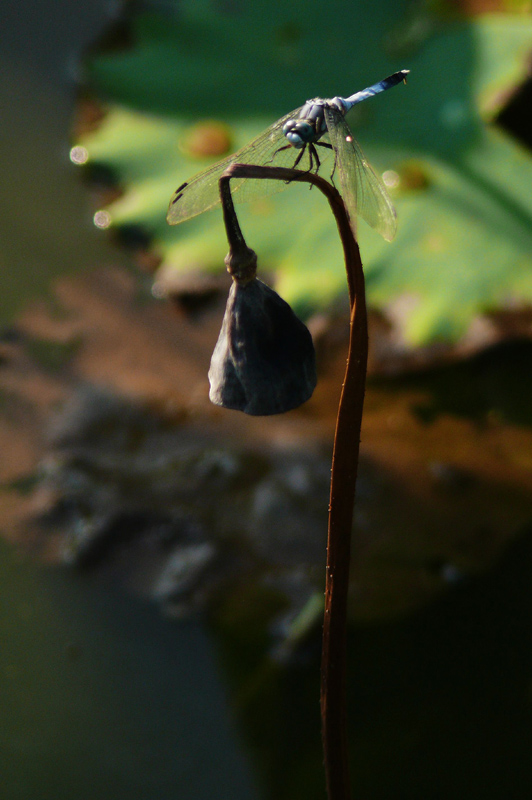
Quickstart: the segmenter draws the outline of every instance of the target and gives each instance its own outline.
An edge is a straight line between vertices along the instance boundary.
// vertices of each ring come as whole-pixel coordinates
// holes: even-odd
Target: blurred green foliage
[[[167,205],[174,189],[224,153],[209,157],[193,156],[186,147],[195,123],[216,120],[227,125],[229,152],[236,150],[285,113],[310,97],[352,93],[402,67],[411,69],[409,83],[359,106],[348,118],[355,134],[377,171],[394,170],[400,180],[392,195],[399,215],[399,234],[391,246],[361,222],[360,238],[371,306],[383,309],[408,308],[400,322],[403,337],[413,346],[437,340],[453,341],[465,333],[475,314],[532,301],[532,154],[491,122],[508,93],[524,79],[532,41],[532,20],[527,16],[498,14],[469,18],[433,16],[425,5],[383,0],[377,4],[334,2],[326,7],[315,0],[298,0],[275,7],[265,0],[247,4],[189,0],[164,6],[166,13],[138,13],[131,18],[128,47],[95,53],[88,66],[91,89],[108,102],[108,113],[98,130],[82,138],[92,161],[113,169],[125,193],[109,207],[115,225],[139,225],[152,235],[165,269],[220,271],[227,246],[219,208],[174,229],[165,223]],[[346,293],[342,257],[334,222],[323,196],[300,185],[239,210],[245,236],[259,255],[259,266],[276,273],[276,289],[303,315],[328,306]]]

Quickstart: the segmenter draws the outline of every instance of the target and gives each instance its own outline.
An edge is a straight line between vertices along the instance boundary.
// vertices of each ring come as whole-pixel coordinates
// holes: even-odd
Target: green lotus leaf
[[[296,0],[282,8],[263,2],[242,5],[232,12],[207,3],[180,3],[174,14],[136,14],[131,21],[131,47],[97,54],[89,64],[90,85],[110,106],[101,128],[82,138],[92,160],[114,170],[125,193],[108,208],[115,225],[139,225],[152,236],[166,271],[221,271],[227,248],[220,207],[175,228],[165,224],[166,208],[175,188],[214,161],[239,148],[281,116],[311,97],[351,93],[400,68],[411,69],[409,82],[361,105],[347,116],[354,133],[377,172],[387,171],[396,187],[392,192],[399,219],[399,233],[391,246],[361,222],[359,230],[370,304],[397,317],[406,344],[422,345],[435,340],[454,341],[464,334],[479,313],[531,301],[532,293],[532,155],[492,121],[509,93],[524,79],[532,38],[532,21],[527,16],[498,14],[473,18],[431,19],[425,35],[411,36],[417,19],[407,15],[406,5],[386,1],[374,6],[360,3],[340,4],[329,14],[317,0]],[[328,307],[346,294],[342,256],[334,220],[322,195],[305,186],[290,186],[283,192],[237,208],[246,240],[259,254],[259,267],[274,274],[276,289],[302,315]],[[210,155],[199,155],[189,146],[199,123],[226,131],[226,148]],[[408,312],[397,316],[399,306]]]

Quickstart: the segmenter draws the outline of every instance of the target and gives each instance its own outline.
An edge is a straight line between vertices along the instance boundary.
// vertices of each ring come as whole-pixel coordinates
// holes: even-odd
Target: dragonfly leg
[[[334,182],[334,174],[336,169],[337,163],[337,153],[332,146],[332,145],[325,143],[320,143],[318,142],[321,146],[329,148],[334,150],[334,162],[332,171],[330,176],[330,180],[333,186],[336,188],[336,186]]]
[[[283,146],[278,148],[273,154],[267,163],[271,163],[277,154],[282,151],[289,149],[293,146],[289,144]]]
[[[307,147],[306,143],[301,149],[300,153],[299,154],[294,163],[292,168],[295,169],[301,160],[307,148]],[[312,156],[309,157],[312,159]],[[312,147],[312,145],[309,146]]]
[[[287,150],[292,149],[293,145],[287,144],[277,149],[273,154],[271,158],[267,163],[271,163],[275,157],[279,152]],[[306,149],[306,144],[301,150],[294,163],[293,168],[295,169],[302,157]],[[289,184],[290,182],[289,180],[284,183]]]
[[[316,164],[315,174],[318,174],[321,164],[317,151],[313,142],[309,146],[309,172],[313,171],[314,160]]]
[[[315,142],[315,145],[329,149],[334,150],[333,146],[329,143],[319,142]],[[334,163],[333,170],[330,177],[332,182],[333,186],[335,185],[333,178],[334,172],[336,168],[336,152],[335,154],[335,159]],[[321,165],[316,151],[316,149],[314,153],[319,166],[316,170],[316,175]]]

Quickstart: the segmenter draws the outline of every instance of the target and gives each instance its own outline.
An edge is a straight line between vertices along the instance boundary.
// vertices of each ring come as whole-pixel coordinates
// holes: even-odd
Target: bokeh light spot
[[[109,212],[104,210],[99,210],[94,214],[93,221],[95,226],[101,229],[105,229],[109,227],[112,223],[112,218]]]
[[[87,149],[82,146],[78,145],[71,148],[70,153],[70,159],[74,164],[78,165],[82,165],[86,163],[89,159],[89,154]]]

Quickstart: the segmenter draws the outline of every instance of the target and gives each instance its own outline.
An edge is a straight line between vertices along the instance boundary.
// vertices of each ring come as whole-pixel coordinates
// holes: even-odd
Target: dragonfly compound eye
[[[289,120],[283,127],[283,133],[291,145],[296,148],[301,148],[306,144],[313,141],[316,137],[314,128],[310,123],[305,120]]]

